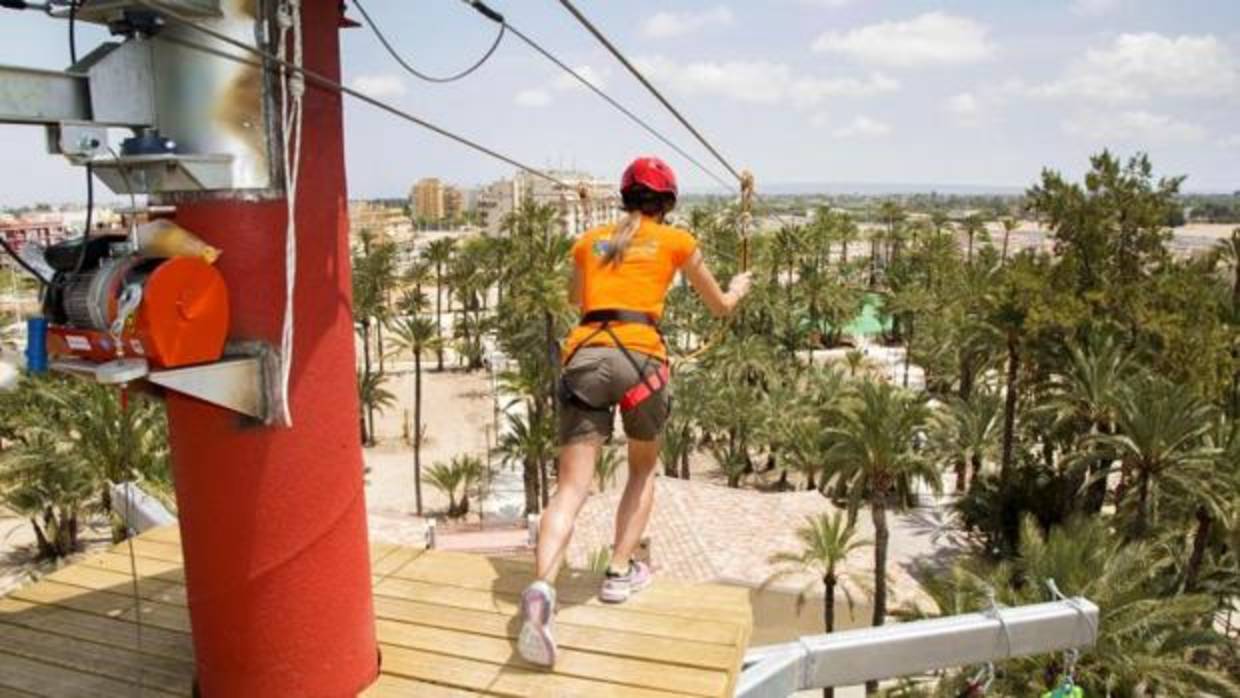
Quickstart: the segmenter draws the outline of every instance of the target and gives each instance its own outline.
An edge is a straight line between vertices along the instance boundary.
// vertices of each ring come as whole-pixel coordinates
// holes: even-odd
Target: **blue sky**
[[[1027,186],[1045,165],[1077,176],[1091,153],[1107,146],[1122,152],[1149,151],[1160,174],[1189,174],[1189,190],[1240,190],[1240,4],[1232,0],[955,0],[794,0],[678,2],[579,0],[578,5],[665,91],[734,164],[754,170],[760,183],[850,182]],[[364,28],[343,33],[345,81],[534,165],[572,165],[613,177],[634,154],[664,154],[691,188],[707,189],[711,182],[589,92],[565,83],[563,73],[510,36],[487,65],[463,82],[434,86],[402,73]],[[435,175],[470,186],[505,175],[511,169],[357,103],[346,107],[346,145],[352,196],[400,196],[416,178]],[[367,0],[367,7],[411,63],[430,73],[452,72],[474,61],[493,39],[493,26],[457,0]],[[491,0],[513,23],[572,65],[586,69],[605,89],[696,154],[691,138],[552,0]],[[0,127],[0,152],[7,154],[0,175],[0,203],[76,199],[81,188],[79,172],[42,153],[42,135],[30,128]],[[59,68],[66,63],[64,26],[37,14],[0,14],[0,63]],[[104,38],[95,30],[84,34],[85,46]]]

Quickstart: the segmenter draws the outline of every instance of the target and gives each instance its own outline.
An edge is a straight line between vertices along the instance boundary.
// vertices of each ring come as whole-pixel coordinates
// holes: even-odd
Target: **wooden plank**
[[[362,698],[472,698],[482,694],[457,688],[436,685],[385,674],[379,677],[377,681],[362,694]]]
[[[171,693],[183,694],[190,692],[193,663],[184,660],[136,653],[127,649],[40,631],[16,625],[0,623],[0,652],[63,668],[81,669],[106,677]]]
[[[135,557],[134,562],[140,577],[154,578],[167,582],[184,584],[184,573],[182,563],[141,557]],[[90,557],[77,564],[82,564],[110,570],[124,575],[128,578],[132,576],[131,560],[127,554],[105,552]],[[72,569],[75,565],[63,569]],[[55,573],[48,577],[55,577]]]
[[[179,540],[173,541],[150,537],[151,533],[147,533],[133,538],[135,555],[153,559],[179,563],[183,563],[182,550]],[[399,550],[415,550],[406,547],[384,542],[371,543],[370,550],[370,556],[373,563]],[[108,552],[128,556],[128,541],[116,544],[110,548]]]
[[[743,629],[738,623],[718,620],[707,620],[648,613],[624,606],[586,605],[562,605],[557,613],[557,622],[592,626],[607,630],[617,630],[663,637],[734,646],[738,645]],[[517,595],[495,594],[485,591],[417,582],[393,577],[385,580],[376,587],[376,593],[426,603],[493,612],[513,618],[519,611]]]
[[[504,696],[587,696],[591,698],[668,698],[679,694],[613,683],[590,681],[558,674],[512,666],[492,664],[389,645],[382,645],[385,674]]]
[[[424,549],[404,548],[399,548],[390,554],[372,563],[372,576],[377,579],[389,576],[398,571],[424,553]]]
[[[132,580],[130,574],[106,567],[100,567],[85,561],[79,565],[63,568],[45,579],[95,590],[105,590],[120,594],[132,595]],[[140,577],[138,585],[140,597],[173,605],[185,605],[186,592],[184,585],[149,577]]]
[[[143,627],[141,648],[136,637],[136,624],[119,618],[115,619],[54,606],[37,605],[11,598],[0,599],[0,623],[6,623],[66,636],[89,640],[145,653],[187,660],[192,660],[192,642],[188,634],[147,625]]]
[[[484,590],[499,594],[519,595],[533,578],[532,568],[522,564],[507,564],[496,559],[442,551],[429,551],[391,576],[414,581]],[[748,622],[750,615],[747,590],[703,585],[687,585],[658,579],[653,585],[626,602],[625,607],[663,614],[689,618],[714,618]],[[561,577],[557,584],[558,601],[563,605],[578,604],[607,605],[596,599],[601,578],[583,573],[570,573]]]
[[[46,664],[33,661],[23,657],[0,652],[0,687],[51,697],[70,696],[77,698],[112,698],[137,695],[137,688],[132,684],[79,670],[75,668],[59,667],[52,669]],[[172,696],[179,695],[149,688],[143,695],[160,696]]]
[[[556,624],[556,641],[562,647],[605,654],[713,669],[731,670],[736,665],[738,652],[734,646],[673,639],[643,634],[565,623],[561,617]],[[516,616],[423,603],[381,595],[374,598],[377,617],[383,619],[456,630],[494,637],[515,639],[519,631],[519,622]]]
[[[555,674],[591,680],[610,681],[628,685],[699,696],[721,696],[727,682],[726,671],[677,666],[564,648],[558,653]],[[496,638],[451,630],[380,619],[375,625],[382,644],[449,655],[493,664],[519,666],[536,669],[519,658],[515,644],[510,638]]]
[[[132,598],[124,594],[86,589],[53,581],[44,581],[37,584],[20,588],[11,594],[12,598],[36,604],[53,605],[106,617],[132,621],[135,617]],[[143,624],[174,631],[189,632],[189,620],[185,609],[156,602],[143,602],[142,607]]]

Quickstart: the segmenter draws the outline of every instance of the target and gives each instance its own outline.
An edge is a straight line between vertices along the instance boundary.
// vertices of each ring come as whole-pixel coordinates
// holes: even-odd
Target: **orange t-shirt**
[[[585,232],[577,240],[572,249],[573,259],[582,282],[582,312],[603,309],[622,309],[648,313],[658,318],[662,316],[666,292],[676,272],[697,250],[697,241],[688,231],[661,224],[650,218],[644,218],[619,264],[604,264],[603,259],[617,224],[608,225]],[[666,350],[655,328],[642,324],[613,323],[610,327],[625,348],[666,359]],[[596,333],[597,325],[579,326],[571,331],[564,344],[563,356],[567,358],[583,342],[589,339],[588,346],[615,346],[615,342],[607,332]]]

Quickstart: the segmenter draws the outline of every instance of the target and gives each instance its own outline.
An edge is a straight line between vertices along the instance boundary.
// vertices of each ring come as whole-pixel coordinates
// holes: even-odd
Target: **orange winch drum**
[[[230,320],[228,292],[222,276],[215,267],[198,257],[176,257],[168,260],[155,268],[144,286],[143,300],[136,317],[136,333],[146,345],[152,359],[162,366],[171,367],[215,361],[221,357],[226,339]]]

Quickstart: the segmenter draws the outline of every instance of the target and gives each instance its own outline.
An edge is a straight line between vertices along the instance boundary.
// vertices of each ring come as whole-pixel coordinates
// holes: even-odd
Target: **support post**
[[[299,230],[295,314],[296,320],[290,398],[294,427],[268,427],[203,401],[170,392],[166,400],[199,690],[205,698],[264,696],[354,697],[377,677],[377,647],[373,613],[355,377],[341,97],[313,87],[305,92],[303,138],[306,165],[301,172],[296,214]],[[177,200],[176,221],[224,251],[217,264],[228,284],[232,300],[231,337],[280,344],[284,299],[285,200],[260,199],[242,191]],[[334,0],[303,0],[305,63],[310,69],[338,80],[340,73],[338,35],[340,4]],[[263,83],[260,73],[245,76],[255,85]]]

